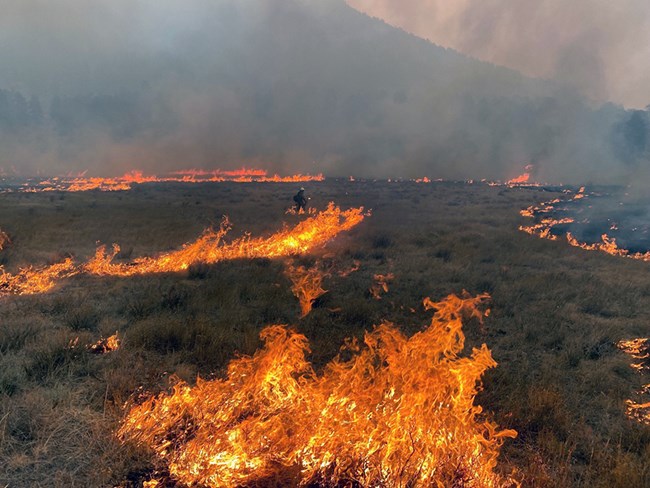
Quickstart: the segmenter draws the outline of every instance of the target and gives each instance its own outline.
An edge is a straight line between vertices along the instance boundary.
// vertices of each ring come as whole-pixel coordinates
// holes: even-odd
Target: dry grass
[[[553,196],[539,191],[447,183],[430,184],[333,181],[309,185],[310,203],[322,208],[331,200],[343,207],[365,205],[374,214],[357,229],[336,239],[323,251],[296,261],[309,268],[318,258],[333,269],[323,286],[330,291],[316,302],[310,314],[303,319],[280,260],[229,261],[213,266],[195,265],[186,273],[114,279],[78,276],[45,296],[3,298],[0,308],[0,486],[139,486],[157,468],[147,453],[116,442],[113,435],[127,401],[142,392],[166,389],[173,374],[187,380],[217,374],[237,353],[250,354],[259,347],[258,332],[270,323],[292,323],[311,340],[313,364],[323,365],[336,354],[345,337],[359,334],[384,319],[405,325],[405,332],[413,334],[430,315],[421,306],[422,297],[439,299],[452,292],[491,293],[493,312],[482,331],[476,324],[467,327],[468,347],[487,342],[500,366],[488,373],[479,401],[503,428],[515,428],[520,436],[503,447],[501,470],[517,469],[524,486],[627,487],[650,486],[650,428],[626,419],[624,401],[643,382],[613,344],[619,340],[646,335],[650,312],[650,286],[647,282],[648,265],[572,248],[561,242],[542,241],[517,231],[520,209]],[[12,237],[12,245],[0,252],[0,258],[9,271],[27,263],[44,264],[68,255],[86,258],[94,252],[96,242],[118,242],[131,257],[176,248],[226,213],[234,224],[233,238],[245,231],[264,235],[299,217],[283,215],[294,189],[290,184],[225,184],[211,185],[146,185],[124,193],[0,195],[3,215],[0,227]],[[83,347],[118,330],[124,342],[121,350],[105,355],[89,355]],[[381,301],[370,298],[368,291],[375,274],[395,275]],[[359,270],[343,278],[335,270],[350,268],[355,260],[362,262]],[[78,337],[78,347],[68,347]]]

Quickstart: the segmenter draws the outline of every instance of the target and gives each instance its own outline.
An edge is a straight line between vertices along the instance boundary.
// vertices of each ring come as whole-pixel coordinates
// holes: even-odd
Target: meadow
[[[290,324],[308,337],[312,349],[311,360],[318,369],[334,357],[347,337],[357,337],[387,319],[411,336],[431,319],[421,304],[425,296],[437,301],[452,293],[491,294],[491,313],[482,327],[470,321],[465,328],[468,349],[486,343],[499,365],[487,372],[477,402],[502,428],[515,429],[519,435],[503,445],[497,471],[513,474],[526,487],[650,487],[650,428],[625,416],[625,401],[643,386],[645,378],[630,366],[631,358],[616,348],[617,341],[647,336],[650,311],[648,264],[575,248],[561,241],[542,240],[518,231],[521,209],[559,196],[550,191],[479,184],[328,180],[307,184],[310,205],[323,209],[331,200],[342,208],[363,206],[373,212],[357,227],[338,236],[323,249],[293,259],[294,265],[318,265],[329,272],[322,285],[327,291],[304,319],[286,273],[287,259],[233,260],[210,265],[194,264],[187,271],[122,278],[79,275],[64,281],[48,294],[0,297],[0,487],[138,487],[164,470],[150,452],[114,437],[126,406],[144,395],[167,390],[176,377],[188,381],[221,376],[230,359],[252,354],[260,347],[259,332],[267,324]],[[39,193],[0,193],[0,227],[12,240],[0,254],[0,262],[8,272],[29,265],[47,265],[71,256],[80,261],[92,257],[98,243],[120,243],[122,260],[178,248],[227,215],[233,226],[228,238],[268,235],[305,217],[286,214],[297,184],[255,183],[179,184],[142,184],[127,192]],[[93,354],[85,347],[118,331],[122,347],[108,354]],[[369,292],[376,274],[394,275],[379,300]]]

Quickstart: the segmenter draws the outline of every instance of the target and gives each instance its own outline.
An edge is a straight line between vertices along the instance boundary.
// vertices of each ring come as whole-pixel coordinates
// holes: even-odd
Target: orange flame
[[[294,267],[293,265],[288,265],[286,272],[287,275],[292,282],[291,290],[298,299],[301,307],[301,318],[307,316],[311,310],[315,300],[327,292],[322,286],[322,282],[325,277],[330,275],[321,270],[317,262],[313,267],[307,269],[303,266]]]
[[[394,275],[391,273],[385,274],[387,275],[375,274],[373,277],[374,282],[369,291],[374,299],[380,300],[382,292],[387,293],[389,289],[388,283],[394,279]]]
[[[16,274],[3,273],[0,277],[0,294],[31,294],[47,292],[55,286],[61,279],[82,273],[104,276],[129,276],[154,273],[175,272],[186,270],[194,263],[213,264],[224,260],[257,258],[261,257],[272,258],[302,254],[322,246],[341,232],[349,230],[359,224],[366,217],[362,208],[354,208],[344,211],[330,203],[326,209],[300,222],[292,228],[287,227],[266,238],[254,238],[247,236],[235,240],[230,243],[224,243],[223,238],[230,228],[226,217],[218,230],[208,229],[195,241],[184,245],[178,250],[160,254],[155,257],[141,257],[126,263],[113,262],[120,249],[115,243],[109,253],[104,245],[98,248],[94,257],[87,262],[77,266],[68,258],[63,262],[43,268],[23,268]]]
[[[95,177],[87,177],[83,174],[75,176],[56,177],[40,181],[36,186],[26,188],[22,191],[33,192],[59,191],[80,192],[93,190],[106,191],[121,191],[130,190],[134,184],[157,182],[168,182],[197,183],[230,181],[235,182],[265,182],[286,183],[324,181],[324,176],[320,174],[316,175],[305,175],[299,174],[287,176],[272,175],[268,176],[266,170],[241,168],[233,171],[216,170],[210,171],[190,169],[173,172],[166,176],[147,176],[137,169],[118,177],[109,178]]]
[[[584,243],[575,238],[571,232],[567,232],[566,236],[568,243],[572,246],[591,251],[597,251],[604,252],[611,255],[646,261],[650,261],[650,251],[643,253],[640,252],[632,253],[626,249],[618,247],[615,238],[611,237],[606,234],[602,234],[601,241],[591,244]],[[557,240],[558,236],[552,233],[552,228],[558,225],[575,222],[573,218],[568,217],[560,219],[544,218],[539,223],[529,226],[520,226],[519,230],[544,239]],[[559,203],[560,199],[555,199],[537,206],[531,206],[526,209],[519,211],[522,216],[532,218],[540,214],[549,213],[555,210],[555,204]],[[573,201],[582,199],[588,196],[585,191],[585,187],[581,187],[571,198]],[[613,230],[617,228],[616,224],[612,224],[611,229]]]
[[[530,173],[534,167],[532,164],[529,164],[524,167],[525,172],[518,176],[506,182],[506,185],[515,185],[528,184],[530,181]]]
[[[89,351],[94,353],[101,354],[105,354],[119,349],[121,342],[118,335],[118,331],[113,335],[106,338],[100,338],[100,340],[95,343],[88,346]]]
[[[15,274],[6,273],[0,266],[3,275],[0,275],[0,295],[8,295],[12,294],[21,295],[28,295],[42,293],[49,291],[53,288],[59,280],[72,276],[78,272],[71,258],[67,258],[62,262],[39,268],[28,267],[20,270]]]
[[[484,370],[497,366],[485,344],[466,357],[459,356],[465,346],[461,319],[468,314],[481,316],[477,308],[486,297],[466,298],[450,296],[438,304],[425,299],[425,307],[437,309],[428,328],[408,339],[392,324],[384,323],[365,335],[365,348],[350,340],[346,348],[355,355],[350,360],[334,359],[319,376],[304,357],[310,350],[305,336],[278,325],[266,327],[260,335],[266,345],[251,357],[244,357],[231,361],[226,379],[206,381],[199,378],[194,388],[179,381],[171,393],[151,398],[128,411],[117,435],[150,447],[167,466],[172,477],[184,484],[219,487],[272,485],[277,486],[468,486],[495,487],[513,483],[494,473],[499,449],[505,438],[517,436],[513,430],[500,430],[496,424],[481,417],[482,408],[473,402]]]
[[[601,241],[593,244],[588,244],[580,242],[569,232],[567,234],[567,240],[570,245],[591,251],[600,251],[611,255],[646,261],[650,261],[650,251],[643,253],[639,252],[635,253],[630,253],[628,250],[618,247],[615,238],[611,238],[606,234],[601,235]]]

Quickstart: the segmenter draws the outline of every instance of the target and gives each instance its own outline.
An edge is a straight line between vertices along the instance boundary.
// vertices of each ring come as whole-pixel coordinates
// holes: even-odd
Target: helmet
[[[306,188],[302,187],[301,186],[300,191],[304,191],[305,189]]]

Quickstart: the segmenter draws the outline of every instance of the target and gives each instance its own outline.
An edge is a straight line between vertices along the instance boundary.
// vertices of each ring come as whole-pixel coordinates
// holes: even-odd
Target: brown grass
[[[524,486],[627,487],[650,486],[650,428],[626,419],[624,402],[643,381],[628,365],[629,359],[613,346],[618,340],[647,335],[650,310],[649,265],[573,248],[561,242],[543,241],[517,231],[520,209],[553,196],[539,191],[449,183],[432,184],[328,181],[307,187],[313,205],[323,208],[331,199],[342,207],[363,205],[374,212],[360,227],[330,243],[326,250],[300,259],[300,265],[312,266],[317,258],[345,270],[357,259],[362,267],[345,278],[334,271],[324,282],[327,292],[304,319],[279,260],[228,261],[214,266],[194,265],[188,272],[117,279],[80,276],[69,280],[48,295],[4,298],[0,309],[0,486],[141,486],[158,467],[148,453],[117,442],[113,435],[123,413],[123,405],[143,393],[166,389],[173,374],[191,382],[198,375],[217,375],[237,353],[250,354],[259,347],[258,332],[269,323],[291,323],[311,340],[313,364],[323,365],[337,353],[345,337],[356,336],[384,319],[405,325],[405,333],[414,333],[428,317],[421,304],[424,296],[437,300],[453,292],[491,293],[493,311],[482,332],[476,323],[466,328],[469,347],[486,342],[500,366],[488,373],[478,402],[504,428],[515,428],[520,436],[503,447],[500,468],[507,473],[515,467]],[[133,257],[177,248],[226,214],[234,224],[233,238],[248,230],[255,235],[267,234],[301,217],[284,215],[295,189],[291,184],[222,184],[208,185],[142,185],[130,192],[47,195],[3,194],[0,199],[4,212],[0,227],[12,237],[12,245],[0,252],[0,257],[9,271],[26,264],[46,264],[68,255],[85,258],[93,254],[97,241],[120,244]],[[123,341],[121,350],[105,355],[89,355],[83,347],[118,330]],[[377,301],[367,295],[375,274],[394,273],[389,292]],[[69,343],[79,336],[77,349]]]

